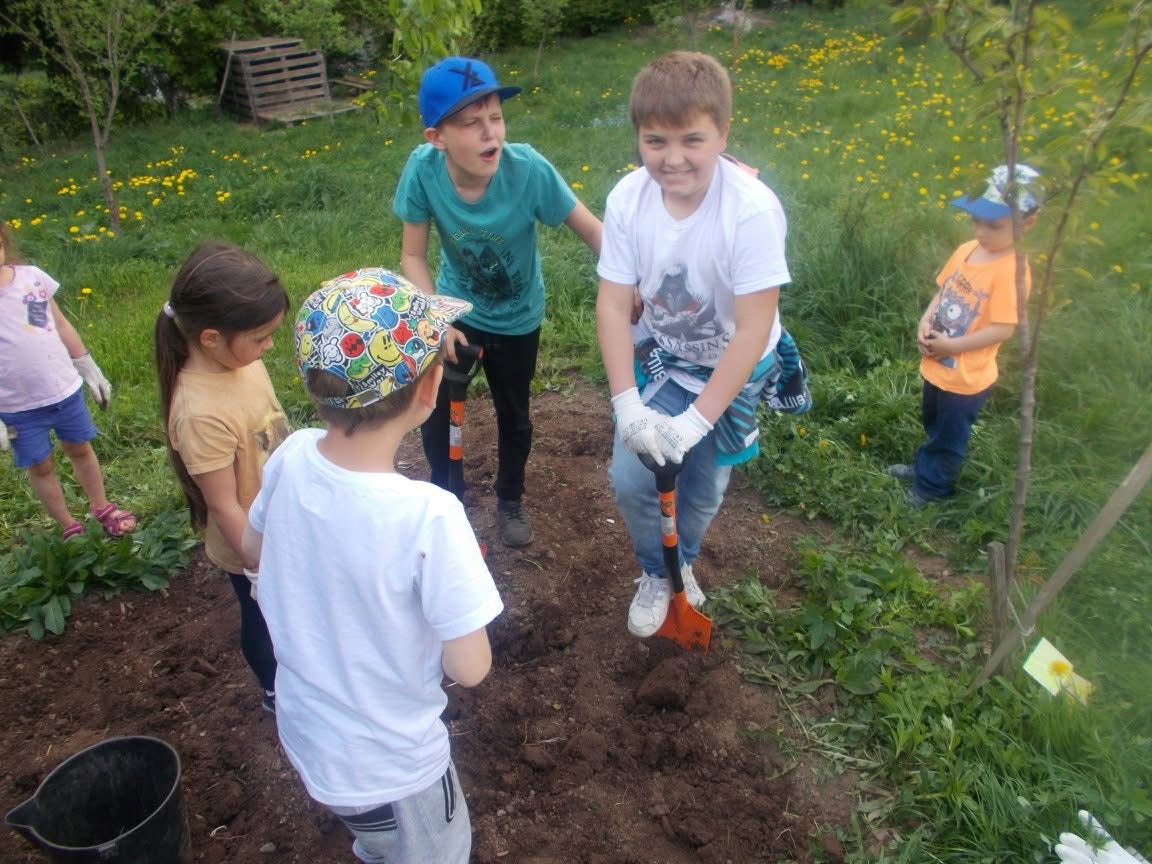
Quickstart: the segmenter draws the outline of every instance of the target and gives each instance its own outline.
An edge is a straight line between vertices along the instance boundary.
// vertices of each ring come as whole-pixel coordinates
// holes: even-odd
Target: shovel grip
[[[682,462],[665,461],[664,465],[658,465],[652,457],[645,452],[637,455],[644,466],[655,474],[658,493],[675,492],[676,484],[676,478],[683,466]]]
[[[469,345],[457,345],[455,350],[457,359],[454,363],[444,359],[444,380],[450,385],[464,385],[459,388],[461,397],[467,385],[479,370],[477,363],[483,354],[483,348],[479,345],[467,344]]]

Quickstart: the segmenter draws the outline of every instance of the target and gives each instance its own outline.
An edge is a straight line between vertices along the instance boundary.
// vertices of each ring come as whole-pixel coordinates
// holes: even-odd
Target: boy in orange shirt
[[[917,451],[914,463],[888,466],[888,474],[912,483],[904,498],[915,508],[954,494],[956,479],[966,455],[971,429],[998,376],[997,355],[1000,344],[1013,336],[1017,322],[1016,266],[1011,207],[1005,201],[1009,175],[1007,165],[996,167],[983,194],[978,199],[962,195],[951,203],[970,214],[975,239],[960,245],[937,276],[938,290],[918,324],[917,341],[922,358],[920,370],[923,378],[922,421],[927,438]],[[1017,208],[1022,215],[1022,230],[1034,228],[1041,199],[1038,171],[1019,163],[1015,172]],[[1031,291],[1030,272],[1025,259],[1026,291]]]

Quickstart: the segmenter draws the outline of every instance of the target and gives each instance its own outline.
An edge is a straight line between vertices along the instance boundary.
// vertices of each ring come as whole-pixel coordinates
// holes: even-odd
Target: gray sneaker
[[[913,465],[909,464],[891,464],[886,469],[886,474],[904,482],[913,482],[915,479],[915,470]]]
[[[522,503],[522,499],[498,499],[497,523],[504,544],[509,547],[522,547],[534,542],[534,533]]]

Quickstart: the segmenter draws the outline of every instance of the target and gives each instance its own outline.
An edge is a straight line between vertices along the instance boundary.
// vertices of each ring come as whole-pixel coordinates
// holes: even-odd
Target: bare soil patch
[[[527,502],[537,535],[533,545],[517,552],[501,546],[495,524],[495,425],[486,395],[470,399],[464,435],[468,509],[507,608],[490,628],[496,668],[474,691],[450,686],[446,719],[474,824],[473,861],[479,864],[745,864],[837,858],[834,830],[849,825],[854,784],[809,759],[782,754],[775,743],[792,735],[791,717],[772,692],[741,680],[738,649],[715,630],[710,654],[688,656],[661,640],[639,641],[627,634],[625,619],[636,569],[625,528],[615,509],[606,480],[612,433],[607,399],[595,389],[579,382],[568,391],[544,393],[534,401],[535,445],[529,465]],[[65,635],[36,643],[17,633],[0,641],[0,806],[4,812],[32,793],[42,778],[66,757],[109,736],[140,734],[164,738],[180,752],[195,861],[208,863],[353,862],[346,831],[308,798],[277,743],[274,717],[260,710],[258,689],[238,650],[238,610],[226,579],[199,558],[162,593],[78,602]],[[765,525],[758,496],[738,474],[707,539],[695,571],[706,591],[751,572],[773,587],[787,580],[790,540],[806,526],[778,513]],[[0,862],[45,860],[12,831],[0,830]],[[409,436],[401,471],[427,476],[417,436]]]

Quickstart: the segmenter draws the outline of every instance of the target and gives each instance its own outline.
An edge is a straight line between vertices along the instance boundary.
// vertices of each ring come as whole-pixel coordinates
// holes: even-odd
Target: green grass
[[[762,458],[748,468],[770,505],[833,521],[841,535],[833,550],[798,549],[795,578],[806,599],[782,608],[750,578],[718,600],[716,618],[748,640],[749,674],[805,705],[813,682],[834,681],[837,717],[812,721],[815,746],[869,764],[876,792],[861,803],[852,861],[1042,861],[1043,839],[1071,826],[1076,805],[1086,804],[1125,840],[1152,850],[1152,755],[1146,721],[1152,708],[1152,667],[1147,636],[1151,616],[1152,500],[1144,494],[1038,627],[1097,687],[1087,708],[1052,699],[1017,670],[966,698],[965,686],[981,663],[979,588],[942,592],[909,567],[899,550],[910,542],[945,556],[956,574],[978,577],[986,542],[1005,537],[1016,459],[1018,371],[1015,347],[1004,348],[1002,381],[976,429],[959,497],[917,513],[904,507],[884,465],[909,459],[921,437],[914,329],[938,268],[969,229],[945,204],[1001,160],[993,124],[980,120],[970,80],[942,46],[892,34],[882,16],[772,11],[772,26],[745,36],[733,76],[737,91],[730,151],[760,169],[788,212],[791,283],[782,294],[785,317],[811,368],[816,407],[806,417],[765,417]],[[391,211],[392,190],[420,130],[383,127],[368,113],[260,131],[199,111],[173,121],[116,131],[108,160],[127,216],[121,236],[110,239],[85,144],[58,143],[0,170],[0,216],[13,224],[25,255],[63,283],[60,302],[115,385],[96,443],[111,494],[147,517],[180,509],[158,422],[150,333],[174,272],[198,239],[224,236],[265,257],[299,303],[321,280],[359,265],[397,266],[401,230]],[[1033,480],[1024,549],[1021,605],[1056,566],[1146,446],[1152,420],[1152,261],[1145,250],[1152,214],[1145,204],[1152,154],[1147,138],[1130,134],[1109,151],[1130,183],[1089,189],[1060,265],[1042,341]],[[652,32],[620,32],[551,48],[536,80],[531,50],[495,58],[498,74],[526,89],[506,106],[510,140],[528,141],[549,157],[594,212],[637,157],[626,109],[628,83],[644,61],[678,45]],[[550,296],[538,384],[556,388],[576,374],[602,382],[594,325],[595,268],[586,250],[568,230],[542,229],[541,244]],[[0,464],[0,543],[21,545],[24,532],[49,528],[20,473]],[[295,423],[309,422],[312,413],[296,380],[287,328],[267,361],[278,392]],[[1023,155],[1045,168],[1044,145],[1073,124],[1074,96],[1055,104]],[[1091,32],[1074,46],[1086,63],[1101,63],[1108,38]],[[732,63],[730,33],[703,33],[701,47]],[[889,849],[874,849],[872,828],[883,823],[893,832]],[[1043,215],[1029,246],[1038,248],[1053,226]],[[61,473],[73,502],[79,494],[66,468]]]

